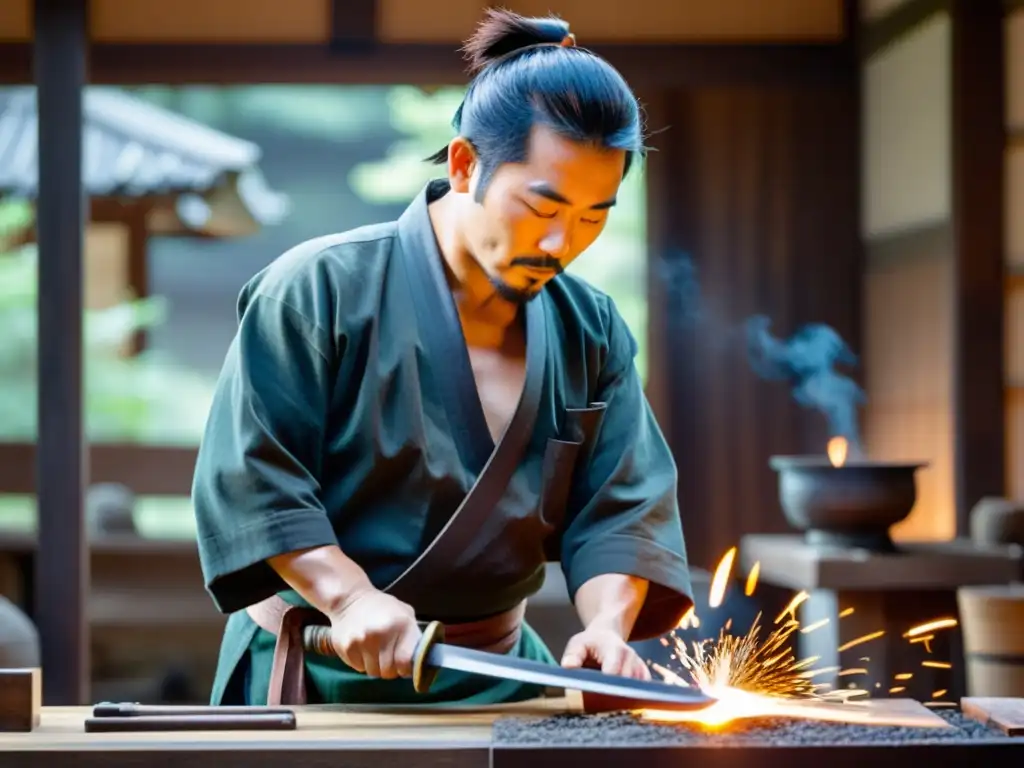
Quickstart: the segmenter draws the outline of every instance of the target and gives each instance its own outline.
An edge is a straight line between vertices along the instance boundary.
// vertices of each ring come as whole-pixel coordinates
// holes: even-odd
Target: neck
[[[459,224],[458,200],[455,195],[449,194],[429,205],[428,211],[442,257],[445,263],[449,286],[468,342],[490,346],[500,346],[508,330],[517,319],[519,307],[499,295],[467,245]]]

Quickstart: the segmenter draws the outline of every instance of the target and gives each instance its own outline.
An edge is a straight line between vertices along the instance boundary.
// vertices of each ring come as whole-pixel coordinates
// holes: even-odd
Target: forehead
[[[545,126],[535,126],[531,132],[526,163],[522,167],[520,178],[523,184],[544,183],[576,202],[587,203],[604,200],[614,196],[621,182],[625,163],[625,151],[579,143],[563,137]]]

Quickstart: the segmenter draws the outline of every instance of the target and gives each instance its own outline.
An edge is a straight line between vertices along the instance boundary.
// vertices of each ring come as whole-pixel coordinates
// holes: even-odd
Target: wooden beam
[[[82,174],[83,130],[83,89],[87,80],[88,0],[35,0],[34,74],[37,88],[39,189],[36,217],[38,249],[38,445],[36,456],[39,556],[36,562],[36,623],[40,634],[44,703],[49,706],[87,704],[89,688],[88,633],[85,610],[89,584],[89,561],[86,544],[84,498],[89,475],[84,434],[83,373],[84,246],[86,203]]]
[[[951,0],[908,0],[883,16],[864,25],[861,35],[861,57],[866,60],[871,58],[880,51],[909,33],[940,12],[949,10]]]
[[[93,444],[89,448],[90,483],[122,483],[140,495],[173,496],[187,496],[190,492],[198,448],[121,444]],[[37,490],[37,474],[35,470],[37,449],[33,443],[0,443],[0,494],[35,494]]]
[[[1005,273],[1004,210],[1005,84],[1003,0],[951,0],[952,42],[952,210],[954,246],[954,360],[953,364],[955,504],[958,536],[968,534],[970,509],[983,497],[1005,495],[1005,376],[1004,343]]]
[[[430,86],[466,84],[465,63],[453,45],[378,44],[370,49],[337,54],[326,45],[279,45],[211,44],[177,45],[95,44],[90,51],[90,83],[114,85],[151,85],[314,83],[345,85],[387,85],[402,84]],[[776,85],[832,85],[849,82],[851,64],[844,42],[815,44],[601,45],[593,49],[608,59],[634,87],[677,88],[717,85],[771,86]],[[31,83],[31,48],[28,44],[0,43],[0,84]]]
[[[378,37],[378,0],[331,0],[331,48],[337,52],[347,53],[357,51],[366,51],[374,46]]]

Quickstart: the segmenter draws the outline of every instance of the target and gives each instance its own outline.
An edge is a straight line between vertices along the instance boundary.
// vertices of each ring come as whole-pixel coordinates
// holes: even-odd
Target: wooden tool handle
[[[443,643],[445,638],[444,625],[436,620],[425,624],[421,622],[422,636],[414,653],[412,678],[415,691],[422,693],[429,691],[439,670],[430,666],[426,660],[432,647],[437,643]],[[305,651],[324,656],[336,656],[332,640],[332,631],[330,626],[313,625],[303,628],[303,647]]]
[[[337,656],[333,646],[332,637],[332,630],[330,626],[314,625],[310,625],[303,628],[303,647],[305,651],[317,654],[323,656]]]

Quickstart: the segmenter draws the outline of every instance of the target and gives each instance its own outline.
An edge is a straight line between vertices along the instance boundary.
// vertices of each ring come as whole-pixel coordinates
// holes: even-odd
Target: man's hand
[[[352,596],[331,619],[333,645],[341,660],[356,671],[384,679],[407,678],[412,675],[413,656],[422,634],[417,623],[414,608],[379,590],[368,588]]]
[[[651,677],[648,667],[637,653],[614,631],[602,629],[587,629],[571,638],[567,644],[561,663],[565,668],[598,667],[603,673],[650,681]]]

